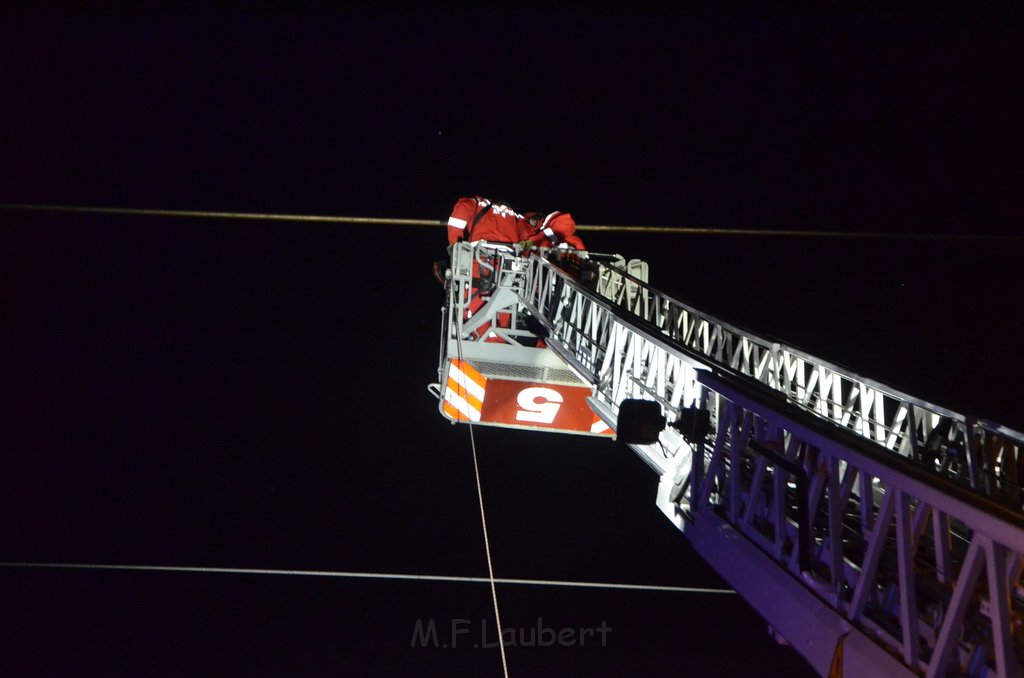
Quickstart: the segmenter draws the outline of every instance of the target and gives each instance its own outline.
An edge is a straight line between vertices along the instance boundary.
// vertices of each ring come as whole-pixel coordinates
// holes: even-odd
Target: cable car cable
[[[94,563],[27,562],[0,562],[0,567],[12,569],[49,569],[111,571],[166,572],[173,573],[250,575],[383,580],[398,581],[417,581],[445,583],[489,584],[492,580],[487,577],[479,577],[421,574],[318,570],[157,565]],[[647,591],[671,593],[723,594],[737,595],[735,590],[714,588],[608,582],[507,578],[494,578],[496,584],[576,588]]]
[[[378,217],[365,217],[272,213],[132,208],[31,204],[0,204],[0,210],[162,217],[197,218],[279,222],[294,222],[441,228],[447,226],[445,221],[437,220]],[[979,234],[848,231],[816,231],[793,229],[765,229],[655,226],[649,225],[591,225],[581,224],[576,226],[577,230],[595,232],[656,233],[680,235],[795,237],[837,239],[993,241],[1024,241],[1024,234]]]

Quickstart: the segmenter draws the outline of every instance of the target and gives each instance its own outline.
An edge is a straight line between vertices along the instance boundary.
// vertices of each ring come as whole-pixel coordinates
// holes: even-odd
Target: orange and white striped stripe
[[[609,435],[613,435],[614,433],[610,427],[598,416],[594,414],[590,432],[596,434]]]
[[[445,414],[457,421],[480,421],[482,407],[485,395],[487,379],[465,360],[451,359],[449,367],[443,407]]]

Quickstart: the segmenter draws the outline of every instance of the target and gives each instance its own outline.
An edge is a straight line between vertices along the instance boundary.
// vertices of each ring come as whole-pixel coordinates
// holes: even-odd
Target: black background
[[[443,219],[460,194],[508,198],[517,208],[570,210],[580,223],[959,234],[1014,234],[1020,221],[1022,99],[1015,17],[949,12],[760,11],[602,12],[584,9],[504,12],[330,11],[308,6],[300,10],[5,13],[0,31],[0,202]],[[4,374],[0,561],[89,562],[486,575],[467,430],[446,424],[424,387],[436,377],[440,292],[428,274],[445,241],[440,228],[321,225],[1,211]],[[590,248],[649,259],[653,284],[743,327],[768,334],[937,403],[1021,429],[1021,241],[814,239],[732,236],[583,234]],[[2,568],[4,674],[197,673],[497,674],[496,650],[409,648],[415,620],[490,620],[490,592],[482,585],[276,577]],[[497,576],[723,586],[654,506],[655,477],[629,449],[587,438],[482,429],[477,436]],[[501,587],[498,592],[507,626],[613,627],[606,648],[512,648],[509,668],[517,675],[701,673],[791,675],[808,670],[797,655],[771,641],[763,622],[735,596]]]

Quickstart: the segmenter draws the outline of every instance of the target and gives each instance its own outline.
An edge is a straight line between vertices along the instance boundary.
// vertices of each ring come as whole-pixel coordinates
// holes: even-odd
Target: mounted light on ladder
[[[710,411],[695,406],[682,409],[676,422],[668,423],[659,403],[648,400],[626,399],[619,406],[616,430],[616,439],[629,444],[653,444],[658,442],[659,434],[668,426],[678,430],[687,442],[693,444],[705,439],[710,429]]]

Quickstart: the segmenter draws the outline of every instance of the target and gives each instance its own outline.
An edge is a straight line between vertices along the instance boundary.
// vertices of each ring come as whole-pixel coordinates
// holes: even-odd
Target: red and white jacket
[[[477,196],[460,198],[455,205],[448,220],[448,240],[449,244],[462,240],[472,241],[485,240],[496,242],[513,243],[518,242],[525,227],[524,217],[505,205],[497,204],[485,198]]]
[[[585,248],[581,239],[575,235],[576,223],[570,214],[556,211],[548,214],[531,229],[526,239],[535,245],[543,247],[556,247],[564,244],[575,249],[583,250]]]

